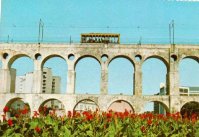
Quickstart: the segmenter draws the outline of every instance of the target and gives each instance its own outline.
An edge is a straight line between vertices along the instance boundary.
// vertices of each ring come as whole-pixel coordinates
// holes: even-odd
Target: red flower
[[[12,126],[13,124],[12,119],[9,119],[7,122],[9,126]]]
[[[163,119],[164,115],[163,114],[159,114],[158,117],[159,119]]]
[[[18,118],[19,118],[20,115],[19,114],[15,114],[15,117]]]
[[[112,118],[112,112],[108,111],[110,112],[106,114],[106,117],[109,118],[107,119]]]
[[[72,116],[72,112],[70,111],[68,111],[68,118],[71,118]]]
[[[36,111],[34,111],[34,113],[33,117],[35,117],[35,118],[39,116],[39,113]]]
[[[127,117],[128,117],[129,113],[127,110],[128,109],[125,109],[124,116]]]
[[[5,113],[9,111],[9,107],[7,106],[5,106],[3,110],[4,112]]]
[[[141,130],[144,134],[146,131],[146,130],[145,126],[143,126],[142,125]]]
[[[85,116],[87,121],[89,121],[93,119],[93,117],[92,113],[88,111],[84,111],[82,114]]]
[[[197,120],[197,115],[196,114],[192,114],[191,119],[191,120],[194,124]]]
[[[47,108],[46,104],[43,108],[43,112],[46,113],[48,108]]]
[[[41,127],[40,129],[37,125],[37,127],[35,127],[35,130],[38,134],[41,130]]]
[[[24,115],[28,113],[28,109],[26,108],[25,108],[20,112]]]
[[[152,120],[150,119],[148,119],[147,122],[148,125],[151,125],[152,124]]]

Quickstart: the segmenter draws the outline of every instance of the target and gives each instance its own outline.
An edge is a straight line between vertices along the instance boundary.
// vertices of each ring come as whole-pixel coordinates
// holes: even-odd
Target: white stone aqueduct
[[[2,62],[2,68],[0,71],[0,112],[2,112],[4,107],[8,102],[18,98],[29,104],[32,115],[34,110],[38,110],[39,106],[45,101],[51,99],[57,99],[63,103],[66,111],[72,111],[77,103],[82,100],[87,99],[94,101],[98,106],[101,111],[106,111],[113,102],[119,100],[123,100],[127,102],[132,106],[135,113],[142,113],[144,106],[147,102],[152,102],[156,101],[164,105],[168,112],[175,112],[180,111],[181,107],[186,103],[192,101],[199,102],[199,96],[179,96],[179,73],[178,69],[180,60],[184,58],[191,58],[199,61],[199,47],[195,45],[141,45],[103,44],[4,44],[4,43],[0,45],[0,59]],[[134,91],[132,91],[132,95],[108,95],[108,66],[111,61],[118,57],[124,57],[131,61],[134,66]],[[82,95],[75,94],[75,66],[80,59],[86,57],[93,57],[101,64],[101,71],[100,94],[92,95],[88,94]],[[146,96],[142,95],[142,71],[141,67],[143,62],[150,58],[157,58],[162,60],[167,68],[167,84],[168,95],[160,96]],[[67,89],[66,94],[42,94],[41,84],[42,78],[42,67],[45,61],[50,58],[58,56],[66,60],[68,66],[67,83]],[[10,70],[11,65],[18,57],[27,56],[34,60],[34,79],[32,93],[30,94],[23,94],[11,93],[10,86],[11,81]],[[102,61],[102,56],[107,56],[108,58],[106,62]],[[70,55],[74,55],[74,60],[69,59]],[[37,55],[41,55],[41,59],[37,59]],[[140,61],[136,61],[136,57],[140,57]]]

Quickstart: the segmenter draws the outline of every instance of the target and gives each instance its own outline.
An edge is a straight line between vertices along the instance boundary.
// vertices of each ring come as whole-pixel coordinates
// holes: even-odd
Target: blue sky
[[[9,34],[10,40],[19,41],[36,42],[38,37],[38,23],[40,18],[42,19],[45,25],[44,32],[44,40],[52,42],[64,41],[65,42],[69,41],[70,35],[74,41],[78,42],[80,34],[83,32],[117,32],[121,34],[121,41],[125,43],[134,42],[132,43],[137,43],[141,35],[142,37],[142,43],[169,43],[168,25],[173,19],[175,20],[176,42],[183,43],[199,43],[199,38],[195,37],[199,34],[199,32],[194,30],[199,29],[198,23],[199,19],[199,12],[198,8],[199,4],[198,2],[182,2],[162,0],[116,0],[86,0],[82,1],[76,0],[71,1],[69,0],[61,0],[57,1],[53,0],[35,0],[31,1],[23,0],[2,0],[2,10],[1,31],[2,31],[0,39],[2,41],[6,41]],[[22,30],[24,34],[20,34]],[[184,33],[185,29],[187,33]]]
[[[164,0],[97,0],[86,0],[82,1],[78,0],[31,0],[2,0],[2,16],[0,24],[0,41],[3,42],[33,42],[37,43],[38,35],[38,30],[39,18],[44,22],[44,42],[69,42],[70,36],[72,37],[73,42],[80,42],[80,33],[97,32],[104,32],[121,33],[121,43],[137,43],[142,36],[142,43],[169,43],[169,24],[173,19],[175,22],[175,43],[184,43],[199,44],[199,2],[184,2]],[[114,94],[118,93],[128,94],[132,94],[133,86],[133,75],[134,69],[131,63],[127,60],[122,58],[118,58],[109,65],[109,93]],[[76,71],[77,75],[76,88],[77,93],[99,93],[100,87],[100,66],[97,61],[91,58],[81,60],[77,65]],[[142,67],[143,73],[143,94],[154,94],[158,92],[160,83],[166,81],[166,67],[159,59],[150,59],[145,62]],[[199,86],[199,66],[197,62],[189,59],[185,59],[180,64],[180,85],[185,86]],[[45,62],[47,63],[43,66],[52,67],[54,75],[61,75],[60,72],[67,71],[67,64],[62,59],[55,58]],[[18,69],[18,75],[21,75],[28,71],[32,71],[31,60],[19,59],[11,66]],[[28,65],[27,70],[20,68],[20,62]],[[62,77],[62,82],[66,84],[66,73]],[[63,92],[67,88],[63,83],[62,85]],[[54,65],[58,68],[53,68]],[[153,82],[151,79],[153,76]]]

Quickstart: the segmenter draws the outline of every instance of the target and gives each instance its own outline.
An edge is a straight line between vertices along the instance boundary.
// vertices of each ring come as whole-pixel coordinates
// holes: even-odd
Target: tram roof
[[[87,36],[100,37],[119,37],[120,35],[121,34],[113,33],[82,33],[81,36]]]

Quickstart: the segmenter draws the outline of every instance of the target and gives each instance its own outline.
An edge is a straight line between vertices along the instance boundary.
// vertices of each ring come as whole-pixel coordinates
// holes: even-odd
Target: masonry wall
[[[12,99],[20,98],[29,103],[31,111],[36,110],[46,100],[53,98],[60,100],[64,105],[66,111],[73,110],[75,105],[82,99],[90,99],[97,103],[101,110],[106,111],[113,101],[123,100],[131,104],[136,113],[140,113],[143,112],[143,108],[145,103],[153,101],[160,102],[166,107],[168,112],[175,112],[180,110],[180,109],[186,102],[199,100],[198,96],[184,97],[179,96],[179,62],[184,58],[188,58],[199,59],[199,47],[196,45],[141,45],[95,44],[73,44],[69,45],[57,44],[4,44],[0,44],[0,51],[2,63],[2,68],[0,71],[1,75],[0,96],[3,100],[0,100],[0,110]],[[108,64],[115,58],[121,56],[131,61],[135,69],[134,76],[134,89],[131,96],[119,95],[108,95]],[[79,60],[88,56],[96,59],[101,64],[101,82],[100,95],[75,95],[75,67]],[[142,96],[142,64],[151,57],[161,59],[167,68],[167,84],[168,95],[160,96]],[[45,61],[51,57],[61,57],[67,62],[68,68],[67,90],[65,95],[51,94],[48,89],[46,94],[42,94],[42,80],[43,82],[42,68]],[[27,56],[34,60],[33,84],[32,94],[10,94],[15,92],[12,86],[15,80],[11,78],[12,69],[9,68],[16,59],[23,56]],[[104,63],[102,60],[101,56],[106,56],[109,58]],[[69,60],[69,56],[74,55],[74,60]],[[140,57],[140,61],[136,61],[135,57]],[[41,59],[37,59],[37,55],[41,55]]]

